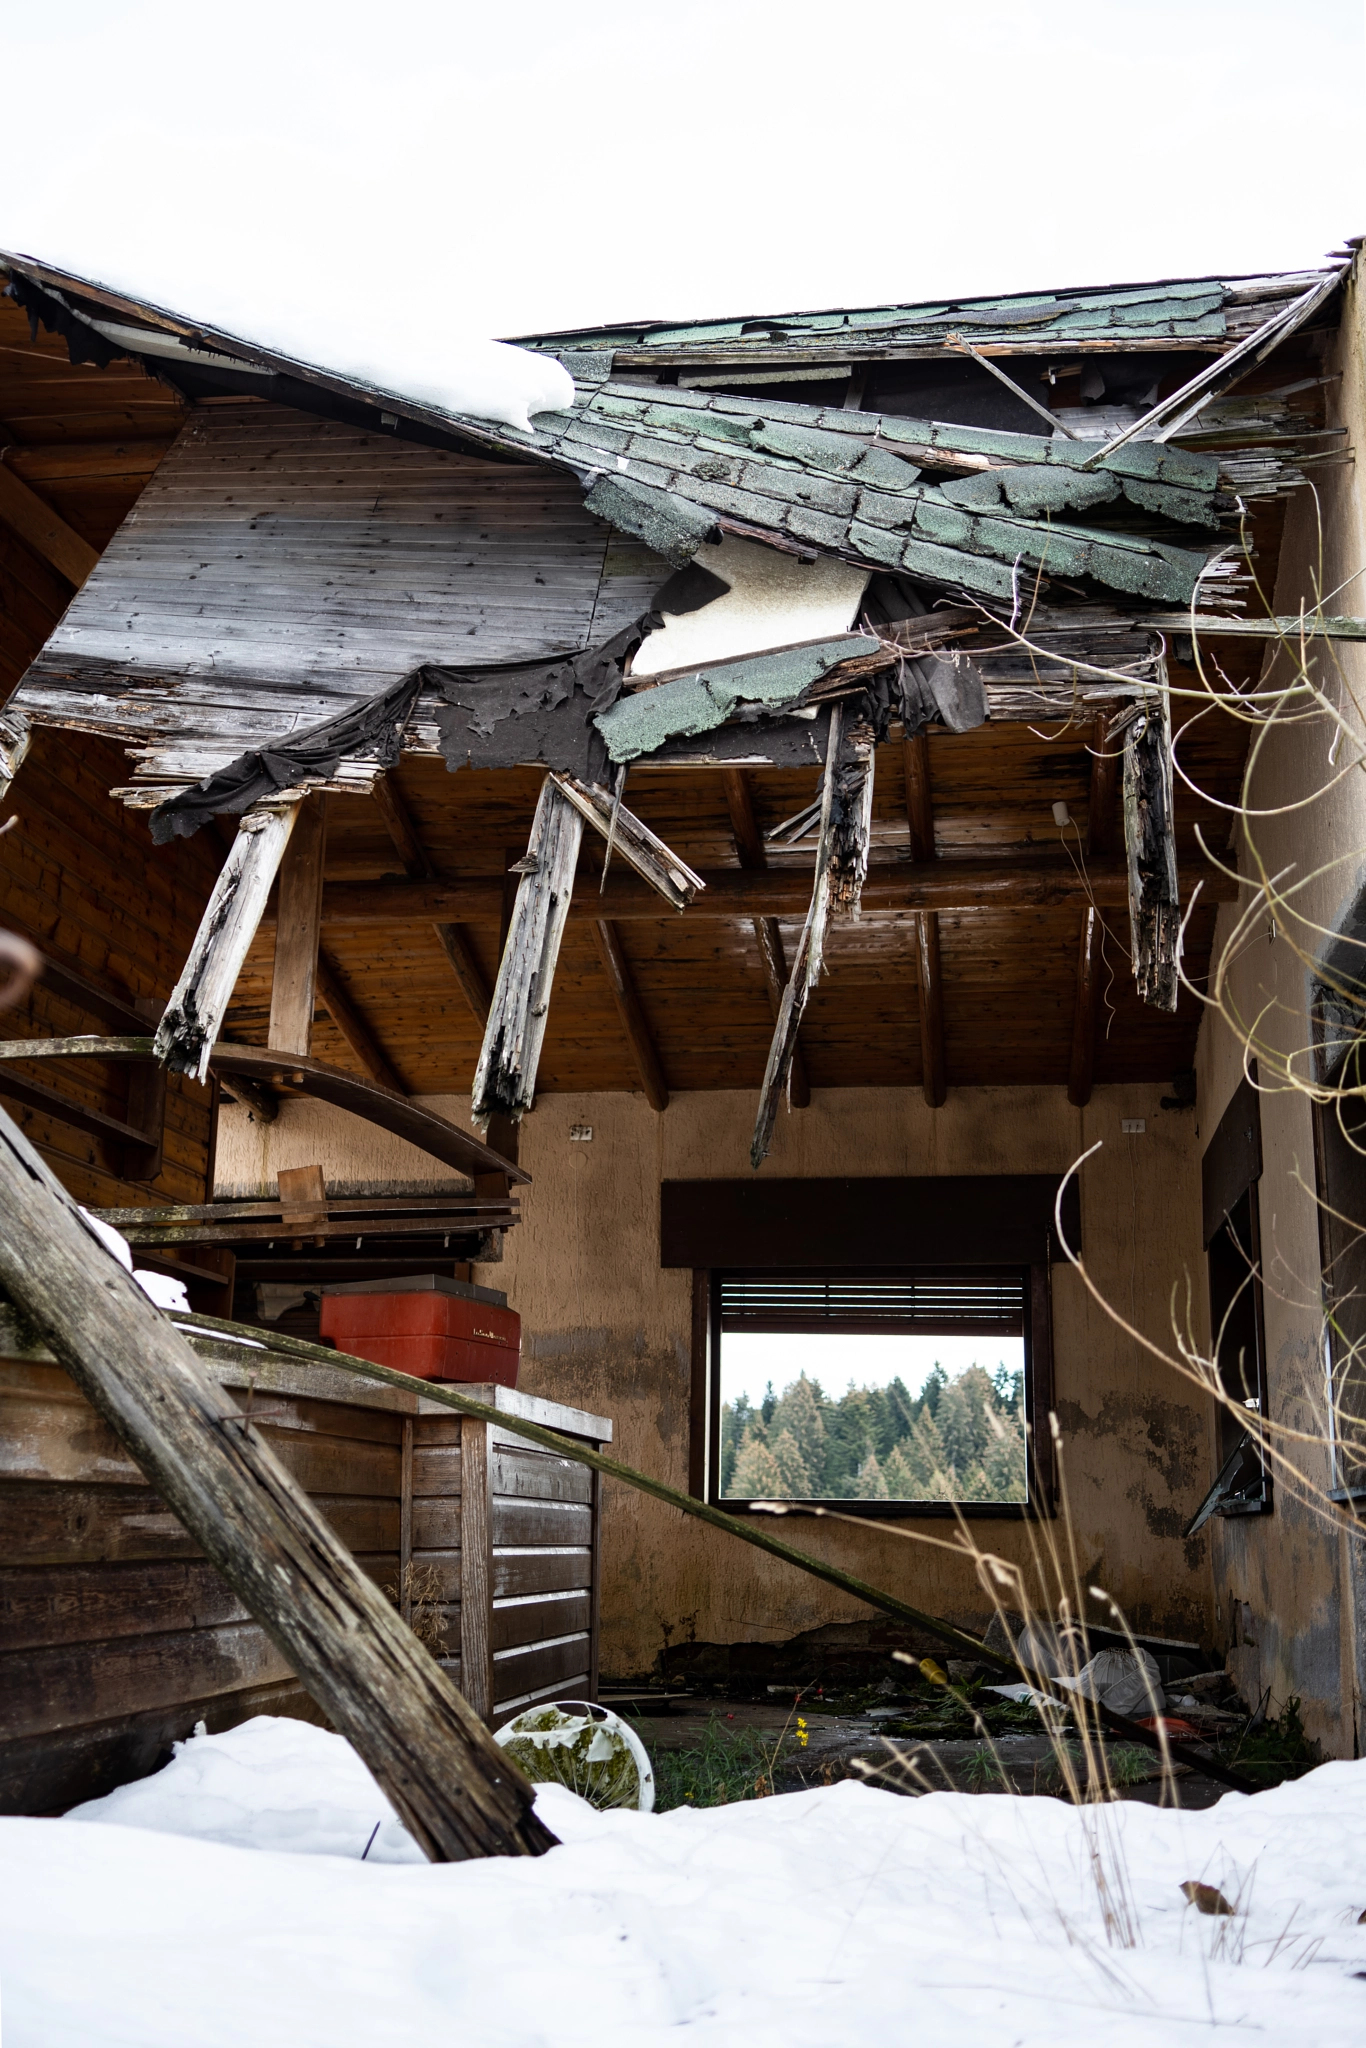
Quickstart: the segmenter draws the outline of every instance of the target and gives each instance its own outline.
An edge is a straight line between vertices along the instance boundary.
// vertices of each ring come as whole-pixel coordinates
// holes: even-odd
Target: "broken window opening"
[[[1325,1328],[1325,1361],[1332,1456],[1332,1499],[1341,1502],[1366,1499],[1366,1223],[1356,1219],[1366,1219],[1366,1061],[1363,1038],[1355,1039],[1333,1078],[1336,1087],[1364,1091],[1340,1096],[1314,1107],[1315,1147]]]
[[[1261,1441],[1268,1406],[1258,1183],[1262,1168],[1259,1101],[1254,1067],[1252,1078],[1239,1084],[1202,1159],[1202,1192],[1212,1353],[1225,1400],[1220,1403],[1215,1432],[1215,1482],[1185,1534],[1191,1534],[1215,1513],[1225,1516],[1268,1513],[1272,1508],[1272,1479]]]
[[[713,1273],[711,1314],[712,1462],[708,1497],[732,1511],[759,1500],[778,1500],[871,1516],[931,1513],[1022,1514],[1036,1491],[1028,1419],[1033,1401],[1030,1270],[1016,1266],[1002,1270],[909,1268],[873,1273],[732,1271]]]

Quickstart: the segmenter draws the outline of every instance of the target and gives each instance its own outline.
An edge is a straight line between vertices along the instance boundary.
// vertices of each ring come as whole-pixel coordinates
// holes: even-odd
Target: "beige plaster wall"
[[[1274,1704],[1299,1694],[1308,1726],[1330,1755],[1363,1753],[1363,1543],[1351,1533],[1345,1511],[1310,1503],[1329,1484],[1327,1455],[1312,1448],[1293,1453],[1303,1483],[1279,1485],[1272,1516],[1218,1519],[1211,1527],[1217,1622],[1247,1698],[1270,1689]],[[1300,1181],[1315,1184],[1311,1106],[1303,1095],[1277,1086],[1263,1060],[1261,1222],[1266,1273],[1265,1306],[1271,1423],[1311,1431],[1322,1425],[1324,1398],[1316,1206]],[[1294,612],[1322,589],[1328,611],[1366,614],[1366,525],[1359,462],[1319,472],[1316,496],[1301,491],[1290,503],[1275,601],[1277,612]],[[1357,767],[1313,805],[1254,822],[1256,841],[1269,872],[1314,878],[1296,903],[1305,918],[1331,928],[1366,880],[1366,778]],[[1228,1008],[1282,1054],[1300,1052],[1309,1045],[1307,953],[1317,948],[1312,932],[1277,930],[1263,910],[1228,970]],[[1318,722],[1279,730],[1254,765],[1250,804],[1273,811],[1324,790],[1334,771],[1328,764],[1329,727]],[[1350,289],[1341,330],[1326,354],[1328,418],[1347,424],[1346,448],[1366,447],[1366,387],[1360,282]],[[1210,1011],[1202,1027],[1197,1062],[1200,1125],[1207,1142],[1242,1075],[1242,1042],[1225,1017]],[[1366,708],[1366,648],[1339,642],[1318,669],[1325,686],[1348,687]],[[1239,912],[1221,908],[1215,958],[1229,943]],[[1281,658],[1266,673],[1288,681],[1289,665]],[[1236,841],[1242,872],[1251,871],[1240,831]],[[1338,767],[1351,757],[1341,744]]]
[[[524,1387],[613,1416],[621,1457],[683,1489],[687,1485],[691,1275],[659,1268],[658,1185],[666,1178],[747,1177],[754,1097],[732,1092],[676,1096],[659,1117],[636,1095],[545,1096],[523,1126],[521,1158],[534,1177],[504,1263],[480,1277],[505,1288],[524,1320]],[[809,1110],[781,1117],[767,1176],[1061,1171],[1098,1138],[1104,1147],[1083,1174],[1083,1232],[1099,1283],[1126,1316],[1159,1333],[1166,1326],[1169,1291],[1199,1248],[1199,1188],[1192,1113],[1162,1112],[1157,1088],[1108,1089],[1079,1113],[1058,1089],[954,1091],[941,1111],[928,1111],[918,1091],[818,1090]],[[1209,1483],[1207,1428],[1199,1399],[1147,1357],[1089,1299],[1075,1273],[1058,1267],[1054,1283],[1056,1382],[1081,1557],[1142,1626],[1182,1638],[1205,1639],[1212,1623],[1206,1537],[1182,1544],[1180,1530]],[[867,1618],[859,1604],[622,1486],[606,1487],[603,1593],[603,1669],[621,1675],[645,1672],[670,1640],[780,1640],[822,1623]],[[988,1610],[970,1569],[957,1557],[900,1540],[885,1527],[789,1519],[783,1535],[926,1608],[983,1624]],[[1019,1523],[979,1522],[986,1540],[1023,1562],[1028,1538]],[[1121,1136],[1120,1117],[1144,1117],[1144,1136]],[[571,1124],[592,1125],[592,1143],[570,1140]],[[942,1520],[917,1525],[940,1539],[952,1532]]]

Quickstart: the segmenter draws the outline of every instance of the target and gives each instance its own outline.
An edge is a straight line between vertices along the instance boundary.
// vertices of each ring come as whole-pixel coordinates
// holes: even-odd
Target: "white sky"
[[[937,1360],[951,1377],[977,1363],[993,1374],[1003,1362],[1012,1371],[1023,1370],[1023,1339],[900,1335],[832,1335],[817,1333],[769,1334],[731,1331],[722,1336],[722,1401],[733,1402],[744,1392],[756,1406],[762,1401],[769,1380],[778,1394],[804,1370],[811,1379],[819,1379],[826,1394],[839,1398],[852,1380],[859,1387],[885,1386],[900,1375],[911,1394],[918,1393]]]
[[[176,283],[191,315],[196,277],[236,290],[243,306],[318,307],[350,291],[392,291],[398,319],[419,310],[485,335],[629,317],[686,317],[1309,265],[1366,224],[1361,133],[1363,26],[1359,0],[972,0],[870,0],[846,10],[802,0],[601,0],[580,9],[545,0],[235,1],[229,8],[66,0],[59,6],[4,9],[0,37],[6,104],[0,130],[0,243],[107,275]]]

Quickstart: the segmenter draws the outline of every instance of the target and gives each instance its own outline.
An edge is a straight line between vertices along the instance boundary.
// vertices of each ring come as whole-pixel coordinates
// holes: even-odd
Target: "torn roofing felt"
[[[428,665],[422,672],[423,681],[437,689],[443,702],[435,715],[440,745],[447,767],[455,770],[468,762],[482,767],[539,764],[593,783],[601,779],[608,752],[593,720],[618,698],[627,662],[660,616],[650,611],[605,643],[575,655],[509,666],[460,668]]]
[[[345,758],[370,755],[383,767],[394,766],[399,759],[403,730],[416,701],[422,678],[416,670],[360,705],[259,750],[246,751],[215,774],[163,801],[150,816],[152,840],[161,845],[176,837],[190,837],[214,815],[243,813],[262,799],[308,780],[327,780]]]

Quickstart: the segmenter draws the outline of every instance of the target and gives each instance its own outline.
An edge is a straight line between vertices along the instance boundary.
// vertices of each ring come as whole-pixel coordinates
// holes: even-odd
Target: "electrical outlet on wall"
[[[1122,1118],[1121,1123],[1121,1130],[1123,1134],[1132,1135],[1140,1135],[1146,1133],[1146,1120],[1142,1118]]]
[[[594,1131],[591,1125],[576,1123],[569,1126],[569,1140],[580,1142],[592,1142],[594,1135]]]

